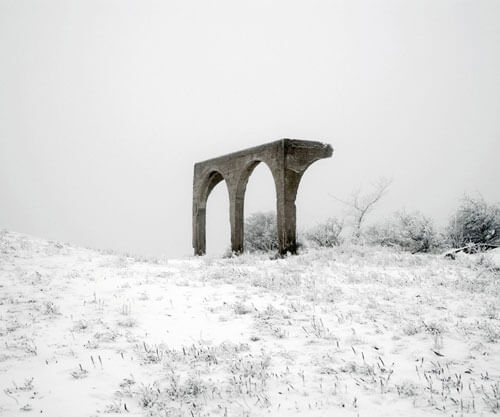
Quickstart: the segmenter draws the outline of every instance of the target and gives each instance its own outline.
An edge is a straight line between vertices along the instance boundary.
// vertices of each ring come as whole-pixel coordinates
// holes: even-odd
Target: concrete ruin
[[[290,139],[279,140],[194,164],[193,197],[193,246],[195,255],[203,255],[206,251],[206,205],[208,197],[213,189],[220,181],[225,180],[229,194],[231,235],[231,247],[233,252],[238,253],[243,252],[244,230],[244,199],[246,187],[250,176],[257,165],[262,162],[268,166],[274,179],[277,198],[277,225],[278,231],[279,253],[283,255],[289,252],[295,254],[297,249],[296,236],[296,210],[295,201],[300,180],[306,169],[314,162],[320,159],[331,157],[333,151],[331,146],[320,142]]]

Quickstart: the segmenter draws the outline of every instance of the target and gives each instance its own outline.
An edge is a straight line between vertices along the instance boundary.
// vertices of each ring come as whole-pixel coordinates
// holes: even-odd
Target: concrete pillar
[[[234,193],[230,193],[230,212],[231,234],[231,248],[234,253],[243,253],[244,231],[244,197],[238,196]]]
[[[295,254],[297,252],[296,233],[296,207],[295,202],[298,188],[302,174],[284,169],[283,174],[277,182],[277,216],[278,236],[279,252],[281,256],[287,253]]]
[[[193,246],[195,254],[200,256],[206,254],[206,211],[205,207],[198,207],[194,209],[193,220]]]

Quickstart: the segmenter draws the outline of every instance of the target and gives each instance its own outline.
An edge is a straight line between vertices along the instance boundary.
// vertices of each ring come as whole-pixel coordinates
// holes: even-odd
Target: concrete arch
[[[196,219],[193,215],[193,243],[196,239],[198,246],[198,252],[194,254],[201,255],[206,253],[206,206],[208,198],[213,189],[222,181],[226,182],[226,188],[229,189],[227,182],[222,174],[217,169],[212,169],[205,173],[204,174],[200,182],[200,186],[198,187],[196,195],[193,196],[193,205],[196,206]]]
[[[213,170],[206,174],[206,175],[202,182],[198,195],[198,201],[199,205],[205,207],[209,196],[212,191],[219,182],[225,180],[223,175],[217,170]]]
[[[309,165],[320,159],[330,157],[333,151],[330,145],[317,142],[299,140],[284,139],[195,164],[194,168],[193,191],[193,247],[196,255],[203,255],[206,250],[205,227],[206,211],[206,200],[210,192],[217,183],[225,179],[229,193],[231,233],[231,243],[233,251],[239,253],[243,251],[244,198],[247,183],[250,176],[257,165],[262,162],[268,166],[274,179],[276,190],[279,251],[281,255],[288,252],[296,253],[296,215],[295,200],[301,177]]]
[[[276,174],[268,162],[261,158],[249,161],[242,168],[237,180],[234,195],[234,209],[230,212],[234,215],[231,219],[231,240],[233,252],[240,253],[244,252],[244,207],[246,188],[250,177],[257,166],[262,163],[268,168],[273,178],[276,193],[278,189],[278,184]]]

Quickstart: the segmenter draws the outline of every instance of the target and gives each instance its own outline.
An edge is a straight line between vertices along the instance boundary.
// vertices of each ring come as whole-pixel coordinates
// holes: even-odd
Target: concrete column
[[[283,170],[283,175],[278,181],[279,185],[277,195],[277,220],[279,251],[280,255],[284,255],[287,253],[295,254],[297,252],[296,233],[296,209],[295,200],[302,173],[298,173],[288,170]]]
[[[231,247],[233,252],[238,254],[243,252],[244,230],[244,197],[238,196],[234,193],[230,193],[230,212],[231,234]]]
[[[195,254],[200,256],[206,254],[206,211],[205,207],[194,207],[193,220],[193,245]]]

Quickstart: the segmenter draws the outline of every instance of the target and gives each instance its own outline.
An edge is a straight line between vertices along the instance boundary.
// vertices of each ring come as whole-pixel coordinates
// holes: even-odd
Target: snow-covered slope
[[[413,255],[386,250],[353,246],[326,250],[311,250],[298,256],[272,261],[265,256],[247,255],[231,259],[200,258],[151,262],[45,241],[3,230],[0,238],[0,415],[90,416],[105,413],[162,416],[406,416],[478,414],[485,415],[499,411],[500,351],[499,270],[487,256],[461,255],[454,261],[435,255]]]
[[[491,261],[494,266],[500,269],[500,248],[498,248],[491,250],[488,255]]]

